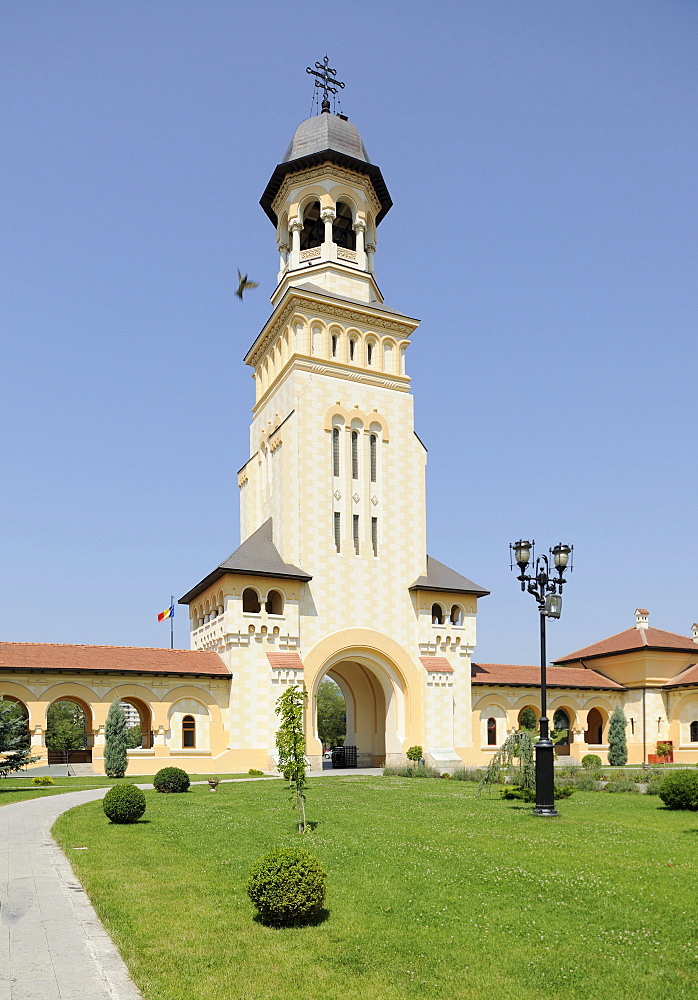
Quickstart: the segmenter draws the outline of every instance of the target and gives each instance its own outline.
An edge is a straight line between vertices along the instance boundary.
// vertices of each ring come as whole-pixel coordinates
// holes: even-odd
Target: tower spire
[[[330,102],[328,97],[328,93],[336,94],[338,90],[345,88],[345,83],[336,79],[336,69],[329,67],[329,60],[327,54],[322,62],[315,62],[315,69],[307,67],[306,72],[318,78],[314,81],[315,87],[323,89],[322,113],[330,113]]]

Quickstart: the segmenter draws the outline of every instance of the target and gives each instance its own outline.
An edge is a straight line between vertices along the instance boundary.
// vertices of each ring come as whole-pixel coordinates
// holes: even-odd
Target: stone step
[[[69,771],[72,776],[96,776],[96,774],[91,763],[76,763],[69,765]]]
[[[568,755],[562,755],[555,758],[554,764],[556,767],[571,766],[581,766],[578,759]]]

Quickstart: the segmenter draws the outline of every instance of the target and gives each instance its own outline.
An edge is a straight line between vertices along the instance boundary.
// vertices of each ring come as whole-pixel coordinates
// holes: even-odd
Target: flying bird
[[[249,281],[247,274],[243,276],[238,268],[239,285],[235,295],[242,300],[244,291],[249,288],[258,287],[258,283],[253,281]]]

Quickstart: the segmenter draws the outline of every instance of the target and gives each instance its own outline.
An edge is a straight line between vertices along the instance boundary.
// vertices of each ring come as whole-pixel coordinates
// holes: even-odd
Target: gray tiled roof
[[[270,517],[261,527],[251,535],[225,560],[211,573],[180,599],[178,603],[187,604],[218,579],[227,574],[247,574],[299,580],[306,582],[313,578],[298,568],[283,561],[273,541],[273,521]]]
[[[420,576],[409,589],[414,590],[423,590],[442,591],[458,593],[469,593],[481,596],[487,596],[490,592],[476,584],[432,557],[427,555],[427,570],[426,575]]]
[[[298,126],[281,162],[288,162],[316,152],[332,149],[369,163],[371,163],[357,128],[353,123],[339,116],[327,113],[323,113],[305,120]]]

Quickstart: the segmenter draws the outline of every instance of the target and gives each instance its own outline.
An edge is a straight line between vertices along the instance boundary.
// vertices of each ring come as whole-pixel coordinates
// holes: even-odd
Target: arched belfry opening
[[[321,246],[324,239],[324,224],[321,219],[320,210],[320,201],[313,201],[304,209],[303,216],[303,227],[300,236],[300,251]]]
[[[333,241],[337,246],[352,250],[356,250],[356,235],[353,229],[353,215],[350,206],[345,202],[339,201],[336,205],[336,215],[332,227],[332,233]]]

